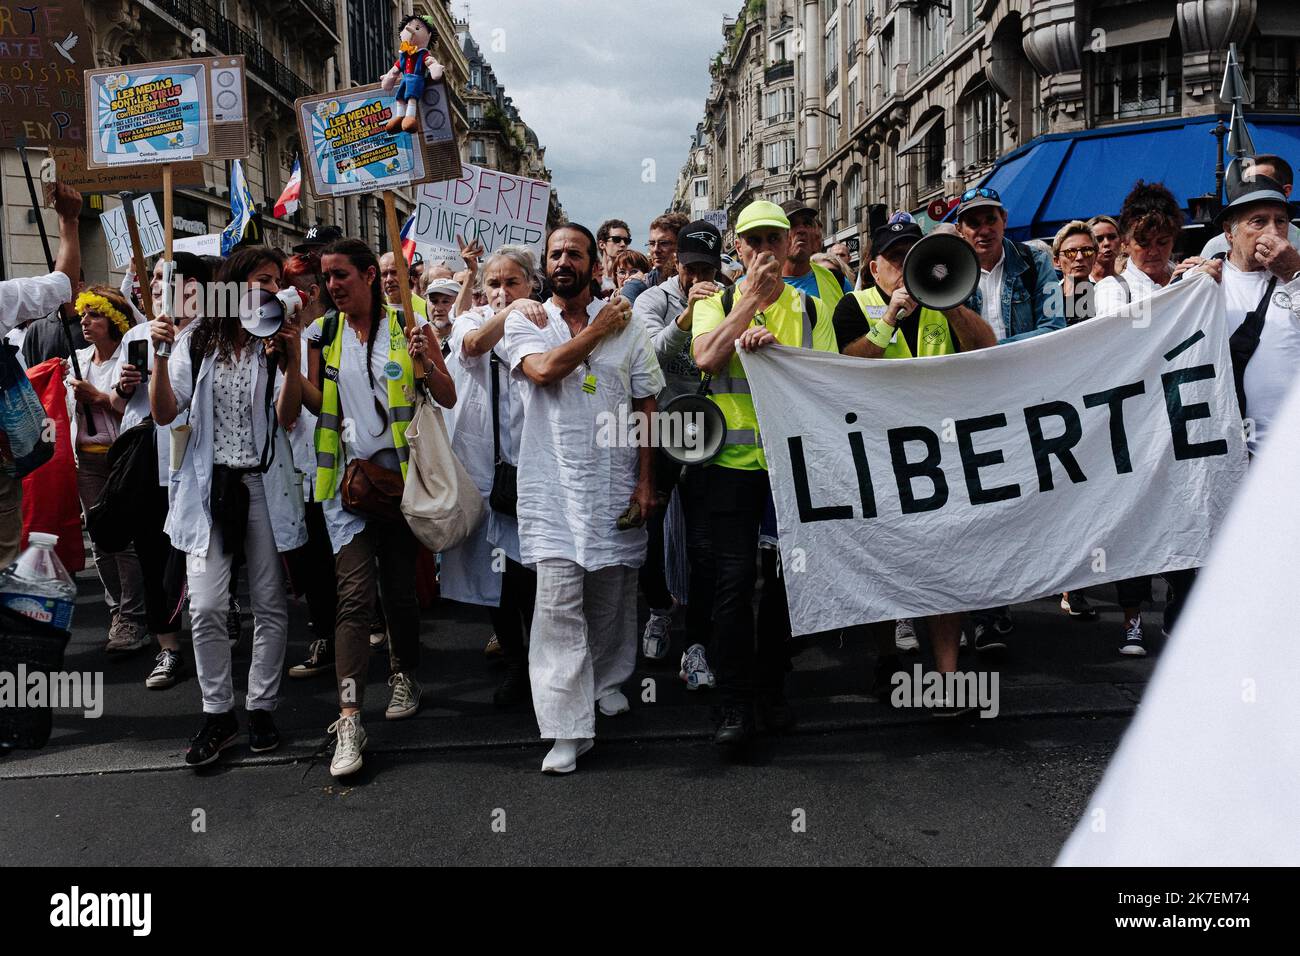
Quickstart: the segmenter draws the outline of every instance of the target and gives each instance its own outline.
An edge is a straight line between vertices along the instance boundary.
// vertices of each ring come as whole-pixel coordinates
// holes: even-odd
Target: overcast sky
[[[595,231],[602,220],[616,216],[630,222],[635,247],[644,249],[649,221],[668,207],[709,87],[708,63],[723,44],[721,17],[738,13],[741,0],[546,0],[469,0],[470,29],[498,79],[546,149],[545,160],[567,216]],[[645,160],[654,160],[655,182],[642,182]],[[465,3],[453,0],[453,14],[464,16]]]

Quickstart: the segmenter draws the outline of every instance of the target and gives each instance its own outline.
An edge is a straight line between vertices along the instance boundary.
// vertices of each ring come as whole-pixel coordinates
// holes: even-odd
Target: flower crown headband
[[[124,334],[129,330],[131,324],[123,313],[119,310],[104,296],[96,293],[88,292],[82,292],[77,297],[74,308],[80,314],[84,314],[87,309],[106,317],[116,326],[120,333]]]

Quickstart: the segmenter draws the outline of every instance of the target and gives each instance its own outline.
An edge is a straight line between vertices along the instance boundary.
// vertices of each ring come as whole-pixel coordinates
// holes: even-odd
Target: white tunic
[[[563,380],[548,386],[537,386],[525,377],[521,365],[526,356],[547,352],[572,340],[557,304],[546,302],[547,326],[541,330],[517,310],[507,318],[505,341],[513,376],[524,385],[524,419],[518,466],[518,508],[521,557],[526,566],[550,557],[573,561],[588,571],[619,565],[638,567],[644,562],[647,536],[644,528],[618,531],[616,521],[628,508],[638,478],[638,449],[622,442],[606,440],[612,426],[632,413],[632,399],[654,397],[665,385],[645,324],[630,321],[619,334],[602,339],[585,363],[581,362]],[[588,307],[589,323],[606,303],[595,299]],[[584,380],[595,379],[594,393],[584,389]]]

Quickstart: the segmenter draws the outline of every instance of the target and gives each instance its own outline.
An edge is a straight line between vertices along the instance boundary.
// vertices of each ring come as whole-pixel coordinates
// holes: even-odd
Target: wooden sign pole
[[[134,209],[134,195],[124,191],[120,196],[123,205],[132,251],[132,257],[136,276],[140,286],[141,307],[147,321],[152,322],[154,318],[151,285],[151,276],[146,276],[146,260],[144,256]]]
[[[400,231],[397,221],[394,195],[391,190],[384,190],[382,194],[390,245],[398,275],[399,293],[405,322],[404,329],[409,339],[416,326],[415,317],[409,281],[408,265],[400,246]],[[412,360],[417,379],[423,378],[425,372],[422,361],[417,357]]]

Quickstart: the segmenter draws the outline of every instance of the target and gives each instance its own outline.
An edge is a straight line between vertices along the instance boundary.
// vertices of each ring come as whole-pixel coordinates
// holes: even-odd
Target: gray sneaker
[[[715,677],[708,664],[706,659],[704,646],[698,643],[690,646],[682,656],[679,676],[687,685],[687,689],[693,691],[703,688],[713,688],[716,682]]]
[[[408,718],[416,714],[420,705],[421,687],[414,678],[403,672],[391,675],[389,682],[392,692],[389,704],[385,712],[386,719],[393,720]]]
[[[119,614],[115,616],[109,630],[108,640],[105,649],[107,653],[128,653],[138,651],[146,645],[147,636],[136,622]]]
[[[354,773],[362,767],[362,754],[367,741],[366,733],[361,725],[359,713],[346,717],[340,716],[326,731],[337,736],[335,749],[330,765],[330,772],[333,777],[341,777]]]
[[[145,684],[148,689],[164,689],[175,685],[183,668],[182,659],[176,651],[164,648],[157,656],[155,667],[146,679]]]

